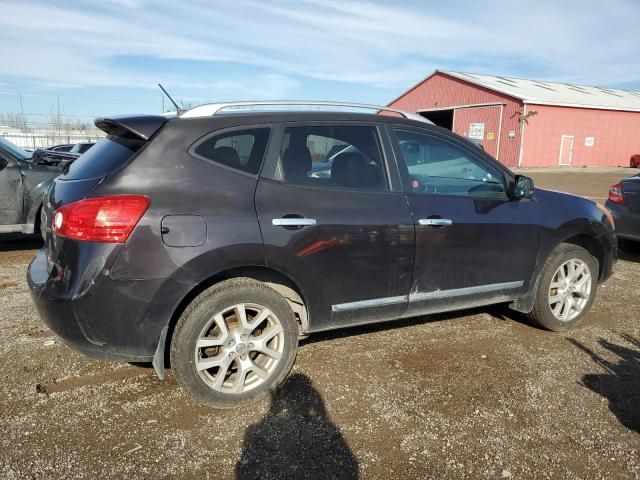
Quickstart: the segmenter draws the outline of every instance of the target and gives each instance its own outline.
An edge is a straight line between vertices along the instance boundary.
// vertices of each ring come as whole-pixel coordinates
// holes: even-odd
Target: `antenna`
[[[182,111],[178,105],[169,94],[165,89],[159,82],[158,85],[158,86],[176,108],[176,113],[179,115],[181,112]]]

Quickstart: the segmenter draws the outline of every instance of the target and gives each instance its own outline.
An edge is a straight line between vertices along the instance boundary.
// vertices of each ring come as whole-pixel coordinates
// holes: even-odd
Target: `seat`
[[[311,154],[306,144],[300,143],[290,145],[284,152],[282,163],[283,172],[285,180],[294,182],[295,183],[305,183],[308,178],[308,173],[312,168],[312,159]]]
[[[212,159],[217,162],[229,166],[239,168],[241,167],[241,160],[237,152],[234,148],[226,146],[222,146],[214,149],[212,153]]]
[[[345,152],[334,157],[331,169],[331,177],[332,183],[336,186],[347,188],[349,187],[349,164],[353,155],[358,155],[357,153],[351,152]]]
[[[331,177],[335,185],[340,187],[347,188],[367,189],[378,190],[382,184],[382,176],[378,166],[370,162],[361,154],[357,152],[345,152],[335,157],[332,166]]]

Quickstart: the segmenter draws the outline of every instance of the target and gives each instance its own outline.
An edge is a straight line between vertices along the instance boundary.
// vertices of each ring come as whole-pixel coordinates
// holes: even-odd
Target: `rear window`
[[[190,151],[194,156],[255,175],[258,173],[264,156],[269,136],[269,128],[249,128],[251,129],[236,130],[206,137],[195,144]]]
[[[121,166],[128,160],[143,146],[145,142],[140,140],[125,139],[117,137],[110,136],[99,141],[91,148],[80,157],[72,163],[67,173],[59,177],[63,180],[75,180],[96,178],[103,177]]]

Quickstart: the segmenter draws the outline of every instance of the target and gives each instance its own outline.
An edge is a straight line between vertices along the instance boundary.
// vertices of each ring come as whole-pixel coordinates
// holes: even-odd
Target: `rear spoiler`
[[[163,125],[169,121],[169,118],[161,115],[131,115],[129,116],[119,116],[107,118],[96,118],[94,122],[95,126],[109,135],[125,138],[139,139],[146,141],[150,139]]]

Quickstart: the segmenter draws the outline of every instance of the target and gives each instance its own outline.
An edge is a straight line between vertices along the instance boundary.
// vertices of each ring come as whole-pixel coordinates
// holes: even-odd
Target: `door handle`
[[[274,226],[293,227],[299,227],[316,225],[316,220],[309,218],[288,218],[276,218],[272,219],[272,223]]]
[[[449,219],[437,218],[431,218],[427,219],[419,219],[418,221],[419,225],[426,226],[434,226],[441,227],[448,226],[452,225],[453,221]]]

